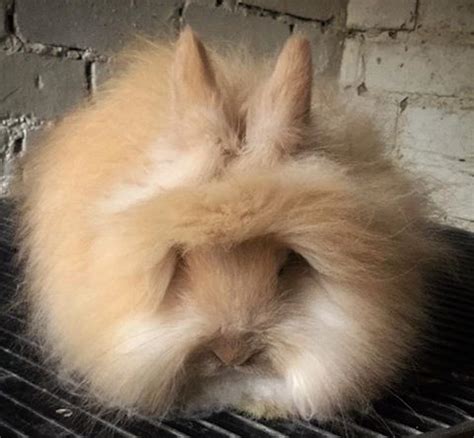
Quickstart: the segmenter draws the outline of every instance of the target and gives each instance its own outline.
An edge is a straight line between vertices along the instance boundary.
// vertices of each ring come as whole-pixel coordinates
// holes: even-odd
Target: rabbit
[[[423,339],[427,300],[422,277],[436,257],[438,243],[429,229],[434,213],[423,185],[391,159],[372,121],[346,104],[332,84],[314,80],[310,43],[303,35],[290,36],[275,61],[258,59],[244,50],[221,51],[207,47],[188,26],[173,43],[153,42],[124,56],[126,67],[91,100],[80,105],[49,131],[41,145],[26,153],[18,212],[20,219],[19,246],[25,274],[25,291],[31,331],[39,339],[48,359],[64,374],[80,382],[91,399],[105,407],[161,417],[206,414],[225,409],[236,409],[253,416],[326,420],[346,411],[363,408],[403,375]]]

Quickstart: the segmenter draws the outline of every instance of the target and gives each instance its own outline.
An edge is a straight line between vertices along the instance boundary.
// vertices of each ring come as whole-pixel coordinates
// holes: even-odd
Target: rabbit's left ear
[[[279,56],[271,76],[254,98],[250,105],[247,120],[247,131],[246,136],[249,148],[256,158],[263,162],[273,161],[274,157],[286,152],[291,152],[297,146],[301,139],[301,132],[309,117],[311,104],[312,70],[311,48],[308,40],[300,36],[293,36],[286,43]]]

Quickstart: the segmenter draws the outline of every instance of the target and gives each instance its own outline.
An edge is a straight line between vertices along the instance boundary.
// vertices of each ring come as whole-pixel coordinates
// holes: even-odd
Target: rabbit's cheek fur
[[[183,359],[187,353],[189,346],[184,342],[177,343],[176,340],[185,336],[189,337],[191,321],[180,321],[175,325],[157,315],[137,314],[118,321],[108,332],[107,341],[98,350],[98,354],[91,364],[92,368],[89,371],[92,390],[101,394],[111,405],[124,404],[132,406],[138,403],[142,404],[145,411],[152,409],[162,412],[167,412],[175,397],[171,392],[172,385],[178,381]]]

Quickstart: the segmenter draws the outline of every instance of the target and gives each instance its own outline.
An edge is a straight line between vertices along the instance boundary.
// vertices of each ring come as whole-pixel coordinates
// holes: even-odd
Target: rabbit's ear
[[[172,71],[173,86],[174,92],[174,102],[175,108],[178,113],[182,113],[187,108],[198,106],[207,106],[213,102],[219,93],[217,89],[215,75],[206,50],[202,43],[190,27],[186,27],[181,33],[177,43],[174,63]]]
[[[272,74],[250,104],[247,123],[247,141],[250,149],[256,149],[252,152],[263,162],[267,162],[285,152],[291,153],[301,140],[302,129],[307,122],[310,114],[311,101],[312,71],[311,48],[308,40],[300,36],[293,36],[286,43],[279,56]]]

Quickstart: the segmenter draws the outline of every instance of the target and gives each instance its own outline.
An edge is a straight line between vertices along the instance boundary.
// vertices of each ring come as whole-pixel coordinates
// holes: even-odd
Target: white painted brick
[[[9,53],[0,51],[0,95],[2,99],[0,107],[0,116],[5,117],[12,115],[32,114],[40,119],[51,119],[60,115],[67,109],[74,105],[82,98],[87,96],[85,69],[84,62],[79,60],[62,59],[54,57],[45,57],[32,53]]]
[[[6,127],[0,125],[0,160],[2,160],[6,152],[9,142],[9,138],[8,131]]]
[[[173,22],[181,3],[176,0],[143,0],[135,1],[113,0],[75,0],[71,1],[59,0],[16,0],[15,6],[17,27],[22,38],[32,42],[65,46],[85,49],[89,47],[100,52],[109,53],[120,49],[129,42],[131,36],[137,32],[152,35],[169,35],[173,30]]]
[[[257,53],[272,53],[281,47],[290,34],[290,29],[288,25],[271,17],[250,15],[246,16],[239,12],[235,13],[225,8],[220,8],[214,9],[211,2],[199,0],[188,4],[184,12],[184,18],[186,23],[191,25],[196,32],[206,41],[212,41],[225,47],[236,44],[243,43],[252,50]]]
[[[341,58],[344,42],[344,32],[338,29],[331,28],[323,31],[319,24],[311,22],[298,22],[295,26],[294,31],[305,35],[311,42],[312,55],[314,70],[316,75],[327,75],[331,77],[337,77],[339,71]]]
[[[347,24],[348,28],[365,30],[374,28],[379,29],[413,29],[415,18],[416,0],[349,0],[347,15]]]
[[[24,141],[25,143],[25,150],[28,150],[37,146],[43,139],[49,125],[44,125],[44,127],[30,130],[27,131],[25,137]]]
[[[338,0],[241,0],[240,3],[260,7],[266,9],[293,15],[300,17],[325,21],[330,19],[343,11],[344,1]]]
[[[105,62],[97,62],[93,63],[92,68],[92,74],[93,90],[95,91],[99,88],[109,79],[116,73],[118,72],[118,68],[115,63],[113,58]]]
[[[0,198],[6,198],[10,196],[11,196],[10,190],[10,186],[11,186],[13,182],[11,176],[8,175],[4,175],[4,172],[1,165],[0,166]]]
[[[13,181],[12,174],[12,163],[13,159],[12,156],[13,142],[9,131],[7,127],[0,125],[0,197],[10,195],[9,187]]]
[[[444,32],[448,31],[457,32],[465,32],[467,33],[474,32],[474,0],[420,0],[418,19],[418,28],[425,31]]]
[[[366,42],[363,49],[364,54],[365,78],[366,85],[369,90],[377,89],[389,91],[434,94],[444,96],[474,96],[474,82],[473,78],[474,66],[474,47],[469,45],[441,44],[423,43],[419,40],[410,39],[406,42],[391,41],[381,42]]]
[[[474,159],[474,111],[464,110],[454,107],[441,108],[422,106],[412,107],[409,102],[407,108],[400,115],[398,123],[397,143],[403,148],[411,148],[420,151],[427,151],[461,159]]]
[[[345,39],[344,47],[339,76],[339,82],[344,87],[358,86],[362,82],[364,81],[362,59],[362,44],[359,38]]]
[[[408,148],[401,149],[402,161],[418,175],[424,177],[429,187],[433,188],[432,198],[439,208],[450,218],[467,221],[474,221],[474,178],[473,169],[474,161],[460,161],[457,159],[451,159],[445,156],[435,153],[429,153],[418,151]]]
[[[6,11],[7,5],[6,0],[0,0],[0,40],[1,40],[7,35],[6,20],[7,22],[6,14],[7,16]]]

